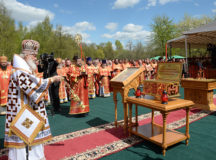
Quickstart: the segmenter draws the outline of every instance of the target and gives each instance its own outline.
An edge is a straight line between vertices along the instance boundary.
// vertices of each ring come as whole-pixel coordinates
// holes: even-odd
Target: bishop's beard
[[[0,65],[0,68],[5,71],[7,69],[7,65],[5,66]]]
[[[37,70],[37,66],[33,60],[31,59],[29,59],[26,61],[27,63],[30,67],[32,71],[36,71]]]

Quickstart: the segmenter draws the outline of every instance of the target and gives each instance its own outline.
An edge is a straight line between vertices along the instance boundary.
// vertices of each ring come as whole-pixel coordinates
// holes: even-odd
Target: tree
[[[177,32],[178,35],[181,35],[182,33],[183,32],[188,31],[192,29],[196,28],[202,25],[208,24],[208,23],[213,21],[213,18],[205,16],[199,17],[193,17],[187,14],[185,14],[183,19],[176,24]]]
[[[167,41],[175,37],[176,30],[172,20],[170,20],[170,18],[166,16],[158,16],[153,19],[154,22],[151,26],[153,32],[153,42],[158,46],[156,47],[160,48],[159,54],[161,55],[165,55],[165,45]]]
[[[121,51],[123,50],[123,46],[121,42],[118,40],[115,41],[116,50]]]
[[[104,51],[105,58],[109,59],[113,59],[114,57],[114,51],[112,45],[112,44],[110,41],[104,44],[101,44],[102,49],[103,47],[103,53]]]
[[[133,43],[130,39],[127,43],[127,45],[126,45],[129,51],[132,51],[133,47]]]
[[[13,19],[11,18],[10,17],[8,12],[4,6],[4,5],[0,3],[0,55],[7,55],[10,60],[15,52],[16,54],[17,42],[16,44],[17,33],[15,29],[15,24]]]
[[[49,53],[53,51],[53,44],[54,44],[52,40],[53,39],[53,35],[54,33],[52,27],[53,27],[51,23],[50,22],[48,15],[41,23],[39,23],[33,28],[31,30],[27,35],[26,37],[32,39],[37,40],[40,44],[40,48],[39,52],[42,53]]]
[[[137,59],[144,58],[145,57],[145,53],[143,44],[140,42],[139,42],[134,46],[133,53],[134,51],[133,55],[134,53],[134,58]]]

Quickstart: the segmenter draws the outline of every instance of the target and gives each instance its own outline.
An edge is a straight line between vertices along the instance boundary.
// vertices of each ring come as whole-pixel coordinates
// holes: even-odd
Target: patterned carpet
[[[45,149],[46,160],[71,159],[97,159],[104,156],[114,153],[129,147],[135,144],[139,143],[143,141],[140,137],[134,136],[128,137],[128,135],[125,135],[123,130],[121,127],[115,128],[114,123],[109,123],[109,124],[97,126],[79,131],[63,135],[55,137],[53,140],[46,144]],[[176,129],[185,126],[185,111],[181,110],[171,113],[168,117],[168,123],[167,127],[170,129]],[[190,123],[198,120],[212,113],[208,111],[192,110],[190,113]],[[151,119],[151,114],[145,114],[140,116],[139,117],[139,125],[148,124]],[[159,112],[156,112],[155,116],[155,120],[157,124],[162,124],[162,118]]]
[[[75,160],[75,159],[79,160],[84,159],[97,159],[110,154],[120,151],[133,145],[139,143],[144,140],[136,136],[130,136],[126,135],[121,127],[116,128],[113,122],[107,124],[101,125],[66,134],[60,135],[61,136],[56,136],[49,142],[45,144],[45,151],[46,159],[48,160],[71,159]],[[180,110],[170,113],[167,120],[167,127],[170,129],[176,129],[184,126],[186,122],[185,119],[185,110]],[[213,112],[207,111],[203,111],[196,109],[190,110],[190,123],[191,123],[207,116]],[[148,124],[151,120],[151,113],[147,113],[139,116],[139,125]],[[155,122],[158,124],[162,124],[162,117],[159,112],[155,112]],[[7,159],[7,149],[2,149],[0,153],[0,160],[3,160]],[[121,124],[124,121],[117,121]]]

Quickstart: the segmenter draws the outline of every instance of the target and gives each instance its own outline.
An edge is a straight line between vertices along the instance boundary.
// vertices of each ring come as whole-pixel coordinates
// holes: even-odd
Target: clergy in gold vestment
[[[110,81],[109,79],[111,76],[111,74],[108,67],[107,68],[106,60],[102,60],[102,64],[100,69],[99,70],[100,90],[100,96],[105,97],[109,97],[110,95],[110,84],[109,86]]]
[[[54,82],[60,81],[60,77],[56,76],[51,78],[45,79],[38,78],[34,73],[37,67],[35,63],[37,59],[36,57],[38,52],[39,46],[39,42],[32,40],[24,40],[22,43],[22,55],[14,55],[13,60],[13,67],[10,78],[8,93],[7,111],[6,116],[5,129],[5,133],[4,146],[9,148],[8,156],[9,160],[26,160],[26,145],[19,135],[19,136],[13,133],[10,128],[13,121],[19,112],[21,108],[22,108],[27,104],[42,118],[45,120],[45,124],[31,144],[31,150],[29,150],[29,160],[38,160],[45,159],[43,145],[44,142],[51,139],[51,133],[50,129],[47,115],[43,98],[46,91],[51,83]],[[22,128],[27,126],[23,125],[17,128],[23,129]],[[31,125],[34,125],[33,121]]]
[[[74,58],[75,64],[70,66],[69,70],[67,74],[69,81],[71,89],[70,92],[71,102],[69,114],[75,115],[73,114],[79,114],[88,113],[89,111],[89,106],[88,91],[88,87],[87,78],[86,69],[84,65],[82,65],[82,60],[76,56]]]
[[[64,103],[68,102],[66,90],[66,86],[65,81],[66,80],[62,79],[59,86],[59,95],[60,103]],[[66,77],[66,73],[65,68],[63,65],[62,61],[59,57],[58,59],[56,59],[59,64],[57,68],[57,73],[59,76]]]
[[[116,76],[123,70],[122,66],[118,61],[118,59],[115,59],[113,64],[112,65],[112,72],[113,70],[112,74],[112,78]]]
[[[7,96],[8,94],[8,86],[10,77],[11,69],[11,65],[10,67],[7,63],[7,57],[5,56],[1,56],[0,59],[0,113],[1,115],[5,115],[6,113]]]
[[[88,97],[91,98],[95,98],[96,96],[96,90],[95,85],[96,81],[95,76],[96,72],[95,74],[95,68],[93,64],[92,65],[92,61],[91,57],[88,57],[87,59],[86,70],[88,77],[87,82],[88,80]]]
[[[95,79],[98,75],[100,66],[99,59],[95,59],[93,63],[94,65],[94,67]],[[97,96],[99,96],[99,82],[96,78],[95,81],[96,79],[95,84],[95,90],[97,91],[95,91]]]

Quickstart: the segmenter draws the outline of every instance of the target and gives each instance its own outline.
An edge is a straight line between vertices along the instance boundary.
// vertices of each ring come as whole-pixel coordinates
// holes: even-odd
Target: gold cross
[[[28,129],[29,128],[30,128],[33,123],[33,121],[32,121],[28,118],[27,118],[23,121],[22,125]]]

